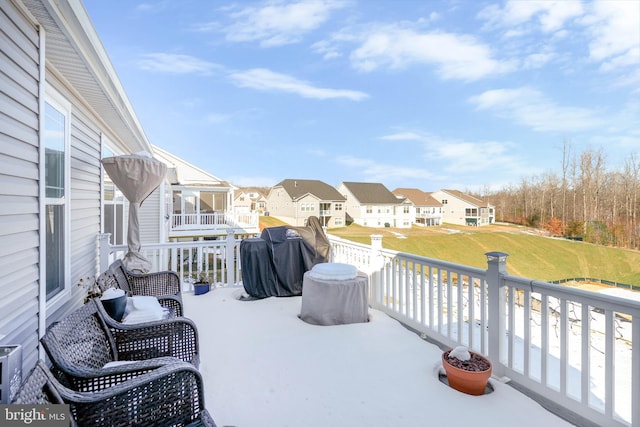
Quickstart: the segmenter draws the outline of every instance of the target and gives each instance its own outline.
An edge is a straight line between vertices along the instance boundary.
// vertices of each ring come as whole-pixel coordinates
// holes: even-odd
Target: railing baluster
[[[433,278],[434,270],[430,265],[428,268],[428,293],[429,297],[428,301],[429,313],[429,324],[428,322],[429,329],[434,329],[435,319],[434,311],[435,307],[434,298],[434,282]],[[439,297],[438,300],[439,302]]]
[[[444,295],[443,284],[442,271],[439,267],[438,272],[437,280],[438,308],[437,312],[438,314],[438,332],[442,335],[444,334],[443,330],[443,326],[444,318],[443,320],[444,308]]]
[[[567,339],[568,335],[567,331],[568,321],[567,308],[568,310],[568,304],[566,298],[561,298],[559,307],[560,313],[560,386],[560,392],[563,396],[567,394],[568,360],[568,341]]]
[[[507,314],[508,318],[508,337],[507,360],[507,365],[513,368],[514,364],[514,350],[516,334],[515,331],[515,320],[516,315],[515,310],[514,291],[511,287],[511,289],[505,290],[508,292],[507,297],[507,304],[508,310]]]
[[[526,377],[530,377],[530,367],[531,359],[530,361],[531,338],[531,300],[532,296],[529,289],[523,289],[523,325],[524,329],[523,354],[523,373]]]
[[[469,341],[465,339],[464,328],[464,293],[462,287],[462,282],[460,277],[460,273],[456,272],[455,275],[457,281],[456,294],[456,318],[457,328],[458,342],[467,346],[469,346]]]
[[[605,373],[605,415],[612,418],[613,412],[614,386],[615,385],[614,368],[615,357],[614,346],[615,337],[614,324],[614,314],[613,310],[605,309],[605,365],[604,369]]]
[[[585,405],[589,405],[589,395],[591,388],[590,375],[591,369],[590,365],[591,337],[590,333],[591,325],[591,316],[590,305],[583,303],[581,311],[581,396],[580,394],[581,402]]]
[[[632,343],[636,343],[636,345],[632,345],[631,366],[631,370],[630,374],[632,379],[631,393],[632,401],[637,402],[640,398],[640,345],[637,344],[640,343],[640,315],[633,316],[632,325]],[[632,412],[631,417],[632,425],[636,427],[640,426],[640,405],[636,404],[632,406]]]
[[[475,333],[476,329],[475,324],[475,306],[476,300],[475,293],[474,278],[471,276],[465,276],[467,279],[468,311],[469,337],[468,339],[470,348],[476,348],[475,339]]]
[[[541,382],[543,386],[547,386],[548,381],[547,380],[547,363],[549,355],[549,314],[548,299],[547,294],[541,293],[541,359],[540,363],[541,373]]]

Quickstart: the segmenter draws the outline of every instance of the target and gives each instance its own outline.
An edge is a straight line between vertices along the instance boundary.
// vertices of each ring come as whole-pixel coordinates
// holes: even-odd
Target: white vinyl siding
[[[141,244],[153,244],[161,241],[160,229],[161,227],[161,210],[162,212],[161,199],[162,191],[160,187],[158,187],[144,200],[139,210],[140,232],[140,238]]]
[[[0,269],[3,273],[0,288],[0,344],[21,344],[23,348],[23,371],[28,371],[38,358],[38,311],[40,243],[39,234],[39,117],[39,35],[35,24],[9,1],[0,2],[0,24],[3,35],[0,45],[0,79],[2,86],[0,93],[0,223]]]

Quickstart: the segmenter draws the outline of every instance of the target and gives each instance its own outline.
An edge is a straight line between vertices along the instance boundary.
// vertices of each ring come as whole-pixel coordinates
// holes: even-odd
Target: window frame
[[[106,226],[106,206],[113,206],[113,223],[114,229],[117,233],[118,217],[118,206],[122,206],[122,211],[120,212],[121,230],[120,236],[115,236],[114,233],[110,233],[110,245],[127,245],[127,235],[129,202],[117,186],[112,181],[113,189],[113,200],[106,201],[106,178],[108,175],[102,165],[101,166],[101,223],[101,233],[107,233]],[[122,154],[114,146],[106,135],[101,134],[101,158],[110,157]]]
[[[45,298],[47,310],[55,310],[69,300],[71,295],[71,262],[70,258],[71,222],[71,141],[72,111],[71,103],[53,88],[46,86],[45,91],[45,98],[42,105],[44,112],[48,104],[64,117],[64,172],[64,197],[52,198],[46,196],[46,177],[47,173],[46,162],[46,150],[47,146],[46,139],[47,130],[46,114],[42,114],[42,129],[40,143],[40,157],[41,165],[40,172],[41,192],[43,203],[40,204],[41,228],[41,238],[40,243],[43,250],[43,261],[41,265],[41,293]],[[63,206],[63,217],[62,221],[63,227],[63,282],[55,294],[49,295],[47,288],[47,256],[48,250],[47,246],[46,225],[47,208],[52,205]]]

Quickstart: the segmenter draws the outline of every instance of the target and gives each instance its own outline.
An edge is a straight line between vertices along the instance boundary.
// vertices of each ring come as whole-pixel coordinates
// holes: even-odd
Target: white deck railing
[[[390,250],[382,249],[381,236],[373,236],[369,246],[330,236],[332,251],[331,261],[350,263],[370,276],[370,304],[424,335],[447,346],[464,345],[489,357],[494,364],[494,378],[512,382],[521,388],[542,396],[598,425],[640,427],[640,345],[632,346],[640,341],[640,301],[616,297],[508,275],[506,271],[507,254],[496,252],[486,254],[489,267],[485,270]],[[201,270],[206,270],[218,285],[237,286],[242,282],[238,240],[230,232],[226,239],[215,241],[145,245],[142,252],[158,266],[168,266],[186,279]],[[111,247],[107,244],[101,254],[101,268],[105,269],[114,256],[122,257],[126,247]]]
[[[180,214],[170,213],[170,232],[179,231],[224,228],[238,228],[253,229],[257,230],[259,227],[259,215],[255,212],[218,212],[220,213]]]

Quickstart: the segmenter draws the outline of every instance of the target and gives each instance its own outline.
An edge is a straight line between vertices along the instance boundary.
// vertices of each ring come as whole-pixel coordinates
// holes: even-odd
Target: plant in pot
[[[442,353],[442,364],[445,370],[448,382],[451,387],[459,391],[472,395],[481,395],[485,393],[488,381],[492,372],[492,364],[487,358],[477,353],[470,351],[465,346],[460,346]]]
[[[194,295],[200,295],[209,292],[210,288],[210,283],[209,278],[206,272],[202,271],[197,274],[195,283],[194,284]]]
[[[94,298],[98,298],[102,296],[102,287],[101,289],[98,279],[100,279],[90,275],[82,277],[77,281],[77,286],[83,289],[85,293],[84,304]]]

